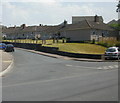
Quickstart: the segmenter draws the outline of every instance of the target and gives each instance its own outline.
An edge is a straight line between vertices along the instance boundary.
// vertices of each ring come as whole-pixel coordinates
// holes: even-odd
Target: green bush
[[[98,42],[97,44],[105,47],[109,47],[108,43],[106,43]]]
[[[95,39],[93,39],[92,42],[92,44],[95,44]]]
[[[119,43],[116,43],[115,47],[116,45],[116,47],[120,47],[120,42],[117,42]]]

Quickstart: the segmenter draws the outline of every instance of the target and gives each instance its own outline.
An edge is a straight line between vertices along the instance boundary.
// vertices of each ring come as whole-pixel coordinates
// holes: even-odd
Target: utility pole
[[[120,25],[120,19],[119,21],[120,17],[120,0],[119,1],[117,7],[116,13],[117,11],[118,13],[118,22]]]
[[[116,11],[116,12],[120,12],[120,0],[119,1],[117,7],[118,7]]]
[[[119,1],[117,7],[116,13],[117,11],[118,13],[118,25],[120,25],[120,0]],[[119,41],[120,39],[120,30],[117,32],[119,32],[118,37]]]

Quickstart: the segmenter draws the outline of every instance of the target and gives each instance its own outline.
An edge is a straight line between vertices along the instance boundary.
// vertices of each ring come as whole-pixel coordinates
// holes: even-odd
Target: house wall
[[[95,20],[95,16],[82,16],[84,17],[78,16],[73,16],[72,19],[72,24],[78,23],[85,20],[85,19],[89,21],[94,21]],[[98,16],[99,18],[99,22],[103,22],[103,20],[102,16]]]
[[[91,40],[95,39],[96,41],[100,39],[98,38],[105,37],[115,37],[113,35],[114,33],[112,31],[104,30],[92,29],[91,32]]]
[[[106,30],[92,29],[86,29],[80,30],[81,29],[77,30],[69,30],[63,31],[61,32],[61,36],[68,38],[70,38],[70,41],[89,41],[95,39],[97,41],[98,41],[100,37],[109,37],[114,34],[113,32]]]
[[[90,30],[89,29],[87,30],[68,30],[61,33],[61,36],[68,38],[70,38],[70,41],[86,41],[90,40]]]
[[[109,37],[118,37],[119,36],[119,32],[117,31],[112,31],[109,33]]]

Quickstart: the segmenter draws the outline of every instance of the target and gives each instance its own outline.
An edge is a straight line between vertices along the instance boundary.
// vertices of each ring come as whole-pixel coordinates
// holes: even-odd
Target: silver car
[[[120,59],[120,48],[118,47],[109,47],[105,52],[105,59]]]

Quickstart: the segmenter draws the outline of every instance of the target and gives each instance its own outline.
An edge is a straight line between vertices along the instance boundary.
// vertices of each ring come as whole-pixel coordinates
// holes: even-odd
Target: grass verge
[[[81,43],[57,43],[49,45],[44,45],[42,46],[53,47],[58,47],[59,49],[59,51],[61,51],[73,53],[77,53],[90,54],[104,54],[104,53],[106,49],[105,47],[93,44]]]

